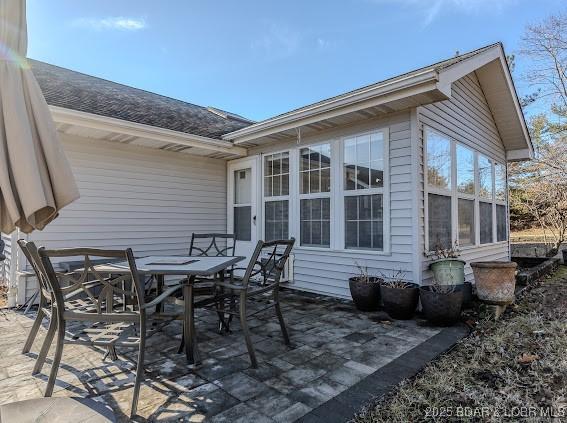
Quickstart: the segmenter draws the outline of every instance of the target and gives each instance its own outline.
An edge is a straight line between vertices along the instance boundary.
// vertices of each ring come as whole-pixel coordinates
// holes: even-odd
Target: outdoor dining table
[[[178,276],[185,277],[182,288],[184,301],[183,328],[184,347],[188,363],[200,364],[200,357],[196,340],[194,316],[194,302],[192,286],[196,277],[214,276],[220,273],[221,279],[226,270],[246,258],[241,256],[220,256],[216,257],[196,256],[148,256],[136,258],[136,266],[139,274],[157,277],[158,291],[164,286],[165,276]],[[101,264],[94,267],[97,272],[111,274],[118,274],[130,272],[126,262]]]

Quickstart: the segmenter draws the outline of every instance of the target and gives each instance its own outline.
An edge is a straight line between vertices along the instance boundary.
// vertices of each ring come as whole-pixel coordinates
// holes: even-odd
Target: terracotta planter
[[[458,321],[460,317],[463,301],[463,285],[455,285],[453,291],[445,293],[441,292],[436,292],[432,286],[422,286],[420,289],[420,296],[423,312],[427,320],[433,324],[443,326],[448,326],[452,325]]]
[[[362,280],[358,277],[351,277],[349,280],[349,289],[354,302],[357,309],[361,311],[374,311],[378,310],[380,303],[380,285],[383,281],[383,279],[376,277],[368,277],[369,281]]]
[[[476,289],[478,298],[484,302],[491,304],[502,305],[513,303],[515,298],[515,284],[516,280],[515,276],[517,264],[513,262],[507,262],[495,261],[493,262],[475,262],[471,263],[475,280]]]
[[[381,285],[381,293],[384,311],[386,311],[392,318],[404,320],[412,318],[418,303],[419,297],[419,289],[418,285],[411,283],[407,288],[400,288],[390,287],[384,284]]]
[[[433,273],[434,277],[438,284],[445,285],[459,285],[464,283],[464,271],[465,261],[455,258],[448,258],[434,261],[429,265]]]

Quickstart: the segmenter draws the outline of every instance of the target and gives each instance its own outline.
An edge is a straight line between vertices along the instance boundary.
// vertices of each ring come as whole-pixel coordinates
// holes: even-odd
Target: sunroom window
[[[343,148],[344,157],[343,170],[345,241],[345,249],[361,249],[384,250],[384,244],[383,192],[384,182],[384,135],[381,131],[352,137],[344,139]]]
[[[300,149],[300,233],[300,241],[302,246],[321,247],[330,247],[330,206],[331,200],[330,196],[331,186],[331,144],[323,144]]]
[[[426,133],[427,164],[428,200],[428,218],[429,250],[435,250],[438,248],[446,248],[450,246],[452,242],[452,203],[451,199],[452,191],[452,163],[451,140],[443,135],[428,129]]]
[[[264,218],[265,240],[287,239],[289,234],[289,152],[284,152],[264,156]]]

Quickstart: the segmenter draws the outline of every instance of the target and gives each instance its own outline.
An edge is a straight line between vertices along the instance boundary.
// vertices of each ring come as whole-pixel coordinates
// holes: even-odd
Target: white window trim
[[[473,245],[461,246],[462,251],[472,250],[482,247],[487,247],[508,244],[510,235],[509,226],[509,208],[508,201],[507,168],[505,164],[483,153],[479,152],[467,144],[458,141],[444,133],[424,124],[423,129],[423,149],[424,207],[424,227],[425,255],[430,257],[434,252],[429,249],[429,193],[451,197],[451,236],[452,242],[458,239],[458,198],[474,200],[475,241]],[[427,134],[428,130],[450,140],[451,144],[451,190],[442,189],[429,185],[428,179],[427,146]],[[458,192],[457,185],[457,171],[456,148],[458,144],[474,152],[474,164],[475,194],[473,195]],[[493,242],[480,244],[480,213],[479,202],[488,202],[492,204],[492,224]],[[484,156],[491,162],[492,182],[492,199],[480,197],[479,156]],[[496,204],[505,205],[507,216],[507,239],[503,241],[497,241]],[[505,200],[496,200],[495,164],[503,165],[505,170]]]

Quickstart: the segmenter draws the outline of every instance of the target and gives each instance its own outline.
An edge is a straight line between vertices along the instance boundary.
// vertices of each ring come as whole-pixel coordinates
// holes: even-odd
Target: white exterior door
[[[236,248],[235,255],[245,256],[249,259],[257,243],[260,225],[260,220],[258,214],[258,198],[259,194],[257,181],[258,177],[258,157],[252,157],[228,162],[227,179],[227,228],[229,233],[234,233],[236,237]],[[238,265],[240,267],[245,267],[249,260]]]

